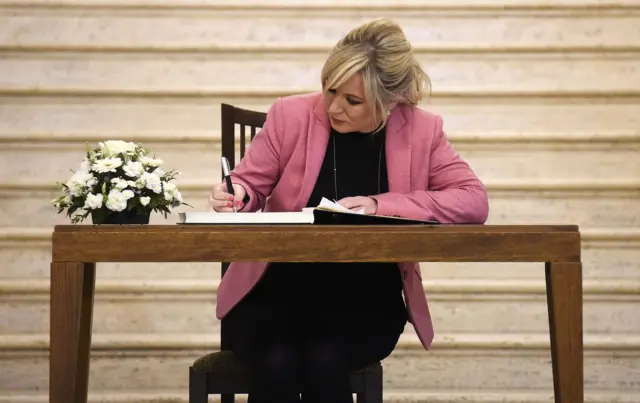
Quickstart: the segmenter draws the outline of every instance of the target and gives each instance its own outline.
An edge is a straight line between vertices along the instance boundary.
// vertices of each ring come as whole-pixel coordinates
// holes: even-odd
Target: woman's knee
[[[301,358],[298,350],[294,344],[278,344],[267,347],[255,358],[253,364],[257,376],[261,376],[274,382],[292,383],[297,383],[301,368]]]
[[[311,378],[330,376],[348,373],[348,360],[344,344],[337,340],[328,339],[326,340],[315,340],[308,342],[305,351],[305,366]]]

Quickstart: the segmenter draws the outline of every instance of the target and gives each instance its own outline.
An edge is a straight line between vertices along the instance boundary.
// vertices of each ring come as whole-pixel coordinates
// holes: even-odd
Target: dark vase
[[[98,213],[94,212],[91,213],[92,221],[93,225],[100,224],[118,224],[122,225],[131,224],[136,224],[140,225],[149,224],[151,211],[147,211],[140,213],[135,209],[129,211],[113,212],[109,212],[105,214],[104,210]]]

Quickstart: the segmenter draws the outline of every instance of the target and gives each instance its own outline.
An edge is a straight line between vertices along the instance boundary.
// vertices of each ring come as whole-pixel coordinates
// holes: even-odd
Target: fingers
[[[348,209],[358,209],[362,208],[365,204],[367,197],[357,196],[355,197],[350,197],[344,198],[338,201],[337,203]]]
[[[223,183],[214,187],[208,198],[208,201],[212,208],[217,212],[232,212],[234,204],[236,209],[239,209],[243,207],[244,190],[239,184],[240,190],[234,184],[234,193],[236,193],[235,197],[226,191],[226,185]],[[243,192],[243,195],[238,194]]]
[[[215,212],[222,212],[233,211],[232,204],[232,202],[228,200],[223,200],[217,199],[215,195],[210,193],[208,202]]]
[[[242,202],[246,196],[246,192],[243,186],[238,184],[233,184],[234,193],[235,199],[234,197],[234,201]]]
[[[339,204],[348,209],[354,211],[358,211],[362,210],[365,214],[370,215],[375,213],[377,209],[377,204],[376,200],[370,197],[360,196],[356,196],[354,197],[350,197],[344,198],[338,201],[338,205]]]

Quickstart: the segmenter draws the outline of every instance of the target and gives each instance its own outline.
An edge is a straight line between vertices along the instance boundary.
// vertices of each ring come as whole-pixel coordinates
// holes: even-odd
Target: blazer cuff
[[[413,203],[408,203],[409,199],[405,194],[394,192],[389,192],[372,196],[377,202],[377,207],[375,215],[382,216],[399,217],[416,220],[434,220],[436,219],[433,213],[425,207],[418,207]]]
[[[384,216],[398,216],[398,215],[394,208],[393,195],[390,193],[378,194],[380,195],[370,196],[377,202],[377,206],[375,215]]]

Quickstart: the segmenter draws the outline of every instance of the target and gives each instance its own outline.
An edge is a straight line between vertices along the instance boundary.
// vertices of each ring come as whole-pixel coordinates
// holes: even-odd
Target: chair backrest
[[[221,154],[229,160],[229,164],[231,169],[235,168],[236,160],[240,161],[245,153],[247,143],[247,127],[249,130],[249,142],[254,138],[258,130],[263,127],[266,120],[266,113],[239,108],[228,104],[221,104]],[[224,323],[221,326],[221,349],[226,349],[226,339],[224,331]],[[221,278],[225,275],[230,263],[228,262],[221,262]],[[236,125],[239,125],[240,130],[238,140],[236,137]]]
[[[266,120],[266,113],[239,108],[222,102],[221,107],[221,154],[229,160],[229,164],[231,169],[235,168],[236,156],[238,161],[244,156],[247,143],[247,127],[250,131],[249,142],[254,138],[257,132],[264,124]],[[230,263],[223,262],[221,275],[224,276]],[[236,125],[240,126],[239,137],[236,146]]]
[[[249,128],[250,132],[250,141],[254,138],[258,129],[262,128],[266,120],[266,113],[239,108],[223,103],[221,106],[221,142],[222,156],[228,158],[231,170],[235,167],[236,155],[239,161],[244,155],[247,143],[247,136],[246,129]],[[238,146],[236,148],[236,137],[235,128],[236,124],[240,126]]]

